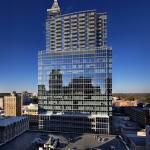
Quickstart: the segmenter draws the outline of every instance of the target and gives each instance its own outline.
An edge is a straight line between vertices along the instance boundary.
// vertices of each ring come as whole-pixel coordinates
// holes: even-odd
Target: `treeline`
[[[113,93],[113,96],[116,97],[117,97],[122,100],[122,99],[125,100],[131,100],[129,101],[137,100],[141,102],[148,103],[150,103],[150,93]]]

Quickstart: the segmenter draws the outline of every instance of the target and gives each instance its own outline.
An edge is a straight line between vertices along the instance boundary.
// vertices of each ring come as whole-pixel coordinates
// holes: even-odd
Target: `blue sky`
[[[150,92],[150,0],[58,0],[63,13],[78,11],[89,9],[95,9],[99,12],[108,12],[108,39],[109,45],[113,47],[113,92]],[[38,50],[45,49],[45,27],[46,9],[52,6],[53,0],[1,0],[0,3],[0,92],[8,92],[15,90],[19,92],[24,90],[33,91],[37,91],[37,56]]]

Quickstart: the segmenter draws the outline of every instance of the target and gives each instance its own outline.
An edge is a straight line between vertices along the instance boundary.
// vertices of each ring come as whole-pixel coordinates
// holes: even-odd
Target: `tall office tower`
[[[10,96],[4,96],[4,108],[5,116],[21,116],[21,97],[20,96],[15,93],[17,92],[13,92]]]
[[[110,130],[110,119],[112,115],[112,50],[107,45],[107,13],[98,13],[94,10],[83,11],[67,14],[62,14],[59,6],[57,0],[55,0],[51,9],[47,9],[46,30],[46,51],[39,51],[38,58],[38,80],[39,116],[39,128],[42,130],[66,132],[78,132],[82,133],[87,132],[94,132],[104,134],[109,134]]]

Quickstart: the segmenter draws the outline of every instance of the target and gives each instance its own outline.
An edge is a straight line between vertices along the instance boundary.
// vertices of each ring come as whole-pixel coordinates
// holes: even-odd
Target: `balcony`
[[[71,30],[68,28],[64,28],[64,32],[69,32]]]
[[[55,30],[56,29],[57,30],[61,30],[62,28],[62,26],[56,26]]]
[[[95,25],[95,22],[94,21],[90,21],[88,22],[89,26]]]
[[[79,18],[79,22],[85,22],[85,18]]]
[[[69,19],[69,16],[65,16],[64,19],[65,20]]]
[[[50,37],[51,41],[55,41],[55,36],[50,36],[49,39]]]
[[[72,43],[75,44],[77,43],[77,39],[75,37],[73,40],[72,38]]]
[[[79,24],[79,29],[85,29],[85,24]]]
[[[58,47],[61,48],[62,47],[61,43],[57,43],[59,44],[56,44],[57,49]]]
[[[70,47],[70,45],[65,45],[64,49],[69,49]]]
[[[66,24],[70,23],[70,22],[69,18],[68,20],[64,20],[64,24]]]
[[[89,41],[89,45],[95,45],[95,41]]]
[[[76,37],[73,37],[72,39],[72,43],[77,43],[77,41],[78,41]]]
[[[55,49],[55,46],[51,46],[53,45],[49,46],[52,48],[50,49]]]
[[[57,36],[56,39],[57,40],[61,40],[61,36]]]
[[[69,37],[70,33],[71,32],[64,32],[65,37]]]
[[[51,30],[49,31],[55,31],[55,27],[51,27],[47,29]]]
[[[77,29],[77,23],[75,23],[70,25],[72,26],[70,27],[75,28],[76,27]]]
[[[95,36],[95,32],[88,32],[88,35],[91,36]]]
[[[71,33],[74,34],[72,35],[77,34],[77,30],[72,30]]]
[[[55,22],[50,22],[50,25],[55,25]]]
[[[85,17],[85,13],[83,14],[79,14],[79,17]]]
[[[85,34],[85,28],[81,28],[79,29],[78,30],[79,34]]]
[[[89,36],[88,40],[93,40],[97,37],[94,36]]]
[[[73,19],[71,19],[71,21],[72,23],[77,22],[77,18]]]
[[[77,42],[72,42],[72,46],[77,46]]]
[[[103,35],[101,34],[99,34],[98,37],[98,39],[102,39]]]
[[[51,28],[55,28],[55,25],[50,25],[50,29]],[[48,29],[49,27],[49,26],[47,27]]]
[[[64,38],[64,43],[66,43],[70,42],[70,38],[66,38],[65,40]]]
[[[70,24],[64,24],[64,28],[69,28],[70,26]]]
[[[101,31],[104,29],[102,27],[98,27],[98,30]]]
[[[88,18],[89,22],[91,22],[95,21],[95,17],[90,17]]]
[[[93,17],[95,16],[95,12],[92,12],[88,14],[88,16]]]
[[[56,45],[58,45],[62,44],[61,38],[62,37],[56,39]]]
[[[61,21],[56,21],[56,24],[61,24]]]
[[[62,33],[62,30],[61,29],[57,29],[56,32],[57,33]]]
[[[51,29],[50,32],[51,34],[55,34],[55,29]]]
[[[79,24],[79,26],[81,26],[85,25],[85,21],[80,22],[82,21],[80,21]]]
[[[75,30],[76,30],[77,33],[77,27],[75,26],[70,29]]]
[[[95,33],[95,28],[89,28],[88,31],[93,33],[94,31]]]
[[[87,46],[84,44],[80,44],[80,48],[81,47],[83,48]]]
[[[79,35],[79,40],[85,40],[85,36],[83,35]]]
[[[85,33],[79,33],[79,37],[81,38],[85,38]]]
[[[77,15],[73,15],[72,14],[71,19],[73,19],[77,18]]]

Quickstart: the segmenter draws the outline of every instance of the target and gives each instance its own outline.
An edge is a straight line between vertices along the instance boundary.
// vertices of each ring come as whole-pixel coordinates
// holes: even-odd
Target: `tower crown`
[[[60,8],[57,0],[54,0],[54,2],[51,8],[49,9],[46,10],[51,14],[60,14]]]

